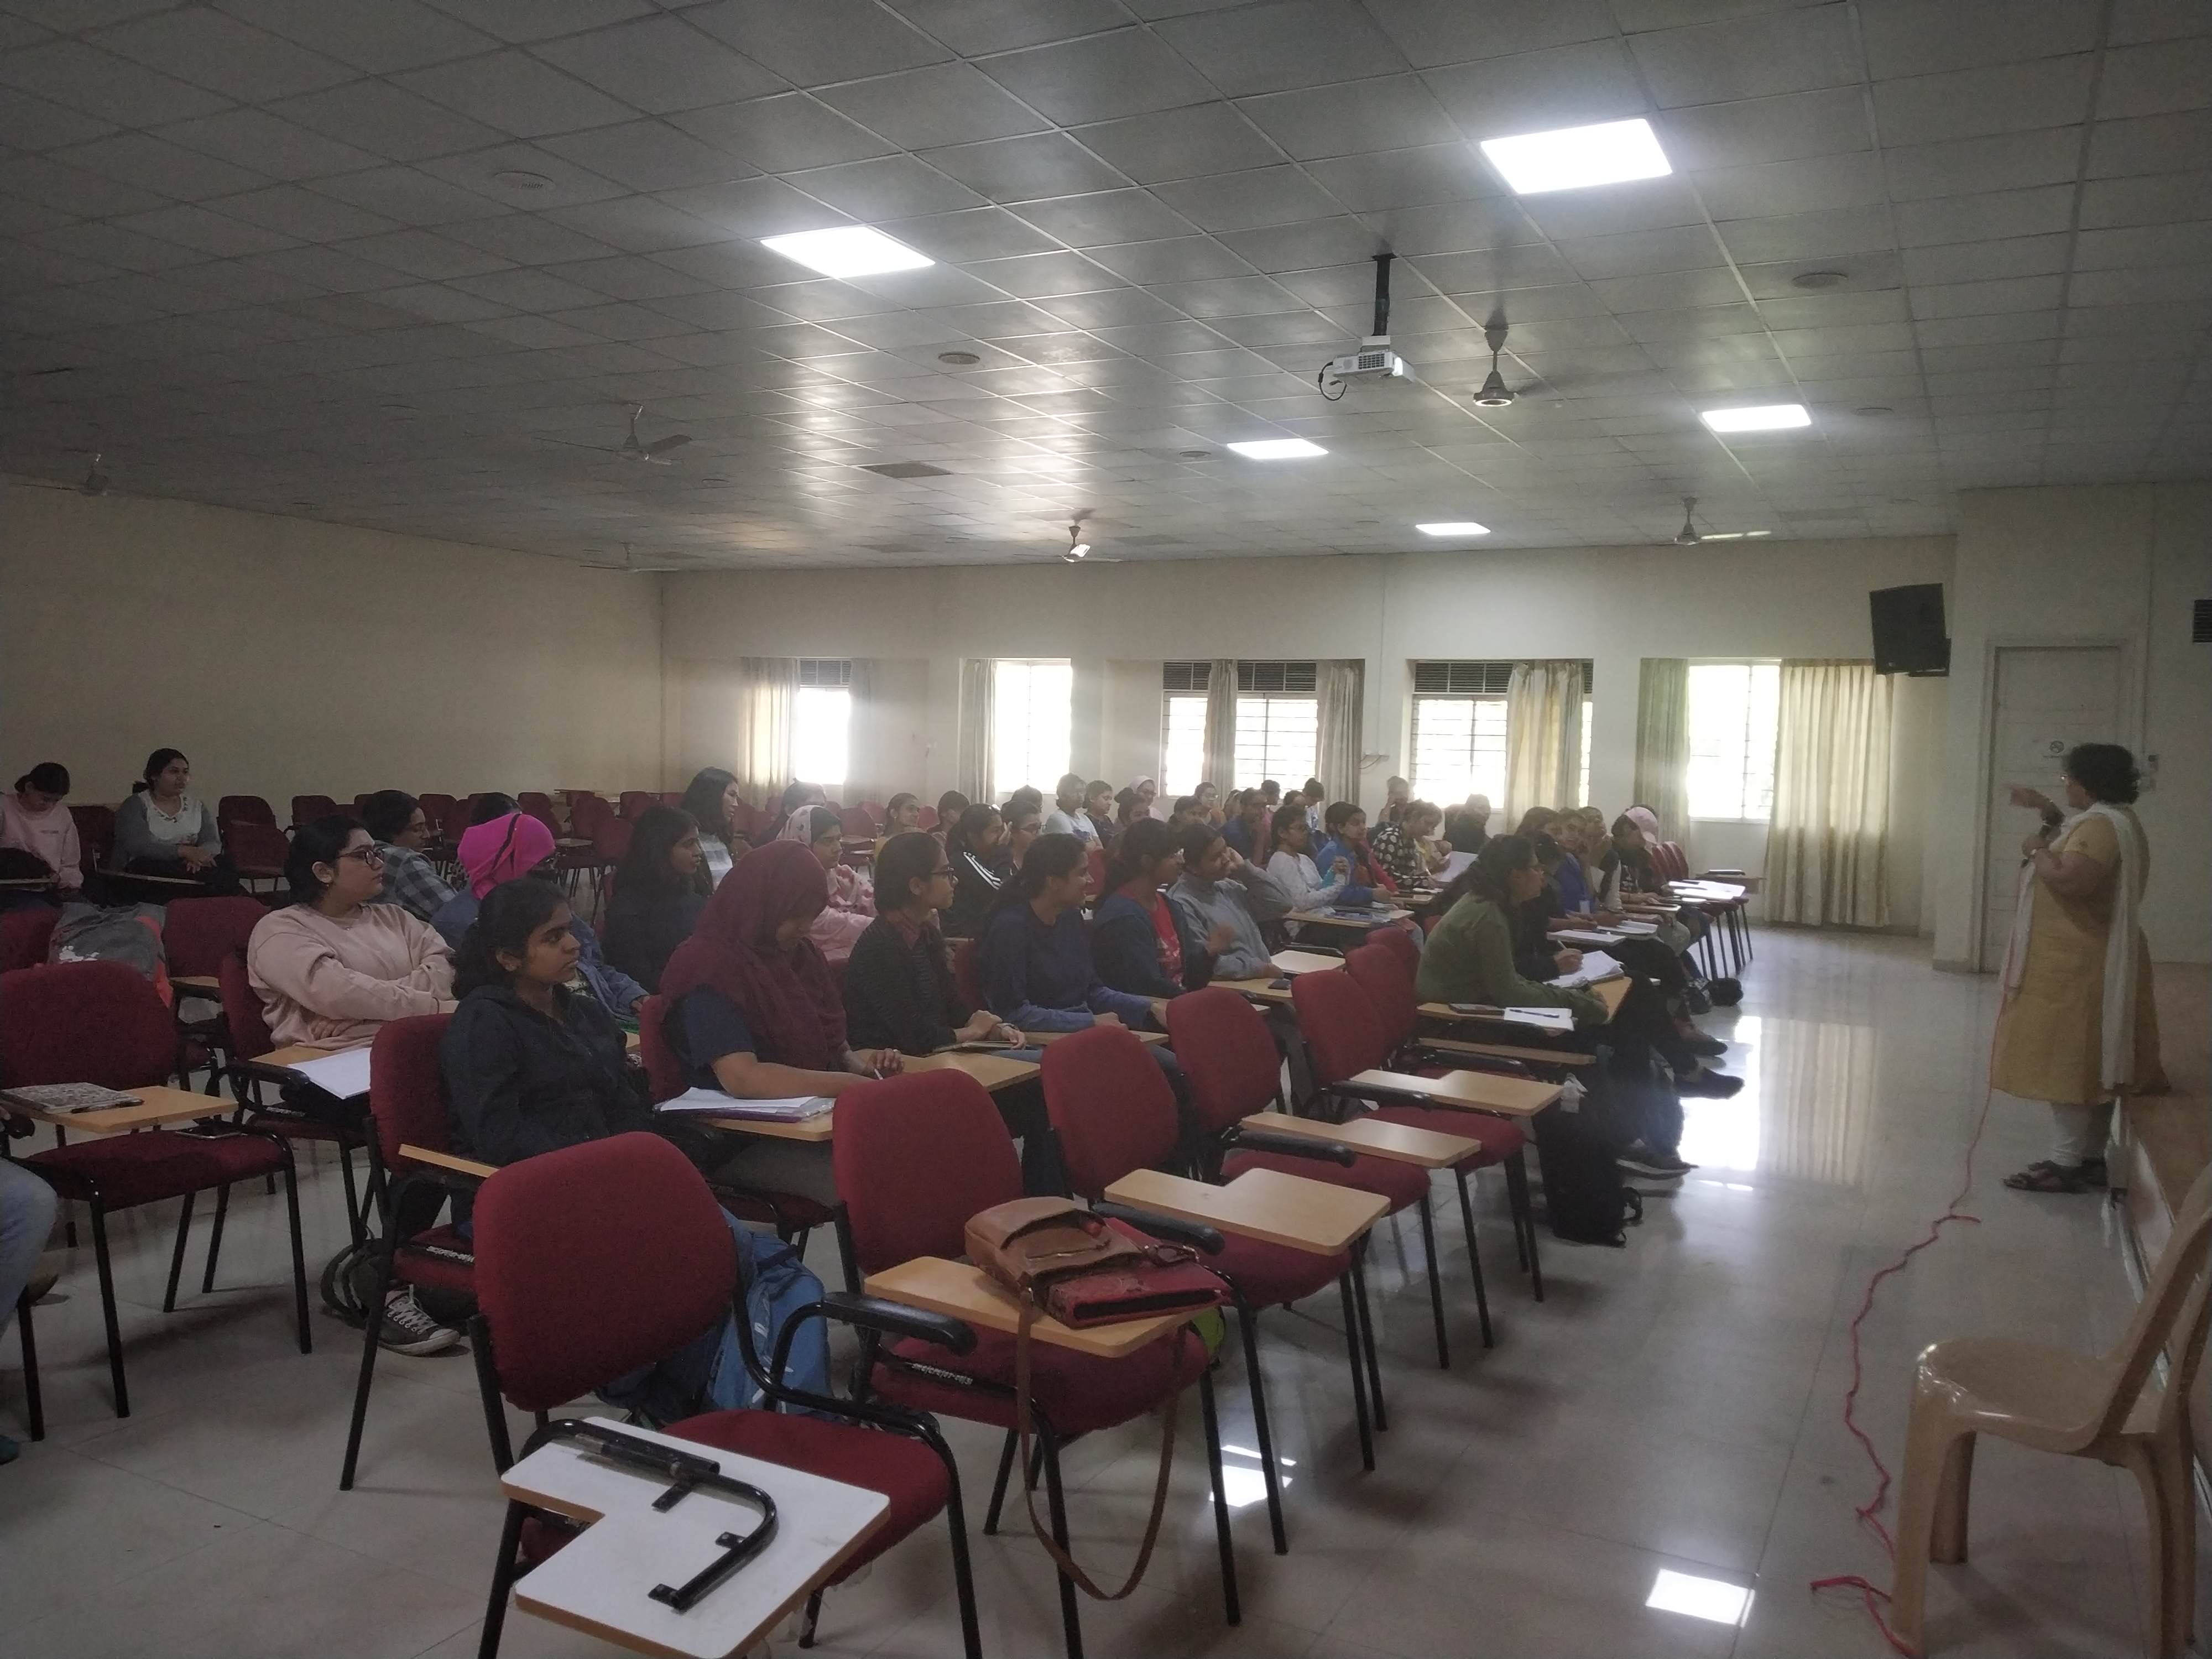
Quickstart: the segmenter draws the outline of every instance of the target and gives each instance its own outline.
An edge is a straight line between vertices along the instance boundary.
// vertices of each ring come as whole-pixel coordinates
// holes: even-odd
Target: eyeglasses
[[[366,866],[374,867],[380,866],[385,860],[381,849],[374,846],[346,849],[337,855],[340,860],[356,859]]]
[[[949,864],[932,870],[929,873],[928,878],[933,880],[939,878],[951,878],[955,873],[953,869]]]

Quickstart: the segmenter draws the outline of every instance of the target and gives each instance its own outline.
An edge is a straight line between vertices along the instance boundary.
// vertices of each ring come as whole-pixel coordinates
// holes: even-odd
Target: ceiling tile
[[[1628,42],[1636,60],[1661,107],[1712,103],[1856,84],[1860,77],[1859,55],[1847,5],[1838,3],[1776,11],[1716,23],[1633,34]]]
[[[2195,0],[2118,0],[2113,8],[2108,38],[2115,44],[2130,44],[2180,38],[2212,32],[2212,15]]]
[[[806,93],[793,93],[687,112],[673,118],[674,125],[765,172],[781,173],[892,154],[896,148]]]
[[[1055,239],[1024,222],[1021,216],[998,207],[986,207],[885,222],[878,227],[888,235],[937,259],[950,263],[1002,259],[1054,251],[1058,246]]]
[[[2093,180],[2083,186],[2080,223],[2087,229],[2195,219],[2212,200],[2212,172],[2197,171],[2140,178]]]
[[[329,0],[219,0],[221,10],[370,74],[386,74],[494,49],[497,40],[415,0],[379,0],[377,4],[331,4]]]
[[[1204,229],[1216,231],[1244,229],[1320,218],[1331,214],[1337,205],[1300,169],[1287,165],[1245,172],[1163,183],[1152,191],[1160,200]]]
[[[1245,263],[1212,237],[1195,235],[1172,239],[1093,247],[1088,250],[1091,258],[1126,281],[1142,284],[1189,281],[1249,274]]]
[[[686,12],[685,18],[797,85],[811,88],[945,61],[953,54],[883,8],[862,0],[811,0],[798,8],[780,0],[720,0]]]
[[[660,15],[534,46],[533,54],[636,109],[653,114],[665,114],[775,93],[785,88],[782,78],[673,16]]]
[[[1362,213],[1464,202],[1468,199],[1506,195],[1503,183],[1479,159],[1474,147],[1462,142],[1447,144],[1336,158],[1308,163],[1306,171],[1349,210]]]
[[[216,198],[209,205],[222,213],[303,241],[325,243],[392,229],[392,220],[290,184]]]
[[[1988,240],[1956,242],[1905,249],[1902,261],[1906,280],[1914,286],[2062,273],[2068,266],[2070,238],[2063,234]]]
[[[112,223],[83,223],[46,232],[31,238],[32,245],[70,258],[120,270],[139,271],[162,270],[201,261],[206,255],[179,245],[121,228]]]
[[[1657,124],[1662,147],[1677,168],[1693,172],[1869,149],[1873,143],[1861,92],[1854,87],[1670,110]]]
[[[1419,76],[1404,75],[1244,99],[1237,106],[1293,158],[1310,160],[1455,143],[1459,133]]]
[[[441,228],[441,234],[521,264],[539,265],[605,256],[612,251],[608,245],[536,215],[510,213],[487,219],[459,222]],[[228,210],[230,200],[219,204]]]
[[[1899,202],[1923,198],[1955,197],[2071,182],[2078,168],[2081,130],[2076,126],[2033,132],[1887,149],[1882,155],[1891,197]]]
[[[1145,184],[1254,168],[1280,161],[1283,152],[1236,107],[1224,102],[1213,102],[1077,128],[1072,136],[1128,176]]]
[[[1938,318],[2047,309],[2060,303],[2066,295],[2066,278],[2051,275],[1996,280],[1917,286],[1911,291],[1911,313],[1917,318]]]
[[[1986,192],[1969,196],[1901,202],[1895,210],[1900,246],[1911,247],[2063,232],[2071,222],[2074,191],[2070,185],[2054,185],[2027,190]]]
[[[1024,204],[1018,216],[1076,249],[1157,240],[1186,234],[1196,228],[1148,191],[1133,189],[1095,193]]]
[[[385,158],[319,134],[255,108],[240,108],[161,128],[155,136],[185,148],[279,179],[301,179],[379,166]]]
[[[1234,252],[1263,272],[1288,273],[1367,258],[1390,248],[1390,244],[1364,221],[1341,214],[1327,220],[1304,222],[1249,230],[1220,232],[1218,238]]]
[[[1702,222],[1707,216],[1706,207],[1691,185],[1681,178],[1674,178],[1553,192],[1517,198],[1517,204],[1528,221],[1554,238],[1568,239]],[[1813,168],[1820,163],[1786,163],[1777,167]],[[1727,178],[1727,174],[1705,175],[1705,179]],[[1776,169],[1747,169],[1752,173]]]
[[[1476,140],[1622,118],[1644,113],[1646,100],[1620,43],[1601,40],[1427,71],[1423,77],[1467,137]]]
[[[1724,257],[1711,228],[1699,224],[1563,241],[1557,247],[1574,273],[1586,279],[1711,267]]]
[[[2109,307],[2212,300],[2212,267],[2201,262],[2185,265],[2077,271],[2073,277],[2066,295],[2069,305],[2084,307]]]
[[[349,66],[252,27],[206,6],[188,6],[104,29],[91,38],[91,43],[147,67],[242,100],[259,101],[313,91],[354,78],[356,71]]]
[[[1164,40],[1224,94],[1236,97],[1392,74],[1409,67],[1401,52],[1352,0],[1275,0],[1272,3],[1193,15],[1159,23],[1158,32]]]
[[[113,222],[120,228],[173,242],[211,258],[232,258],[295,246],[292,237],[194,205],[180,204],[125,217]]]
[[[1368,10],[1412,64],[1423,69],[1607,38],[1613,33],[1613,24],[1600,0],[1549,0],[1534,6],[1517,0],[1366,0]]]
[[[725,149],[706,143],[659,120],[644,120],[545,137],[539,148],[600,176],[636,191],[657,191],[750,176],[755,170]]]
[[[2212,110],[2094,124],[2087,173],[2091,179],[2115,178],[2135,173],[2154,173],[2212,167]]]
[[[1882,206],[1861,206],[1811,213],[1724,220],[1717,224],[1717,232],[1732,258],[1741,262],[1762,262],[1846,254],[1893,247],[1897,240],[1890,210]]]
[[[916,27],[963,55],[972,57],[1103,32],[1127,23],[1129,15],[1116,0],[1057,0],[1050,6],[1030,9],[1006,5],[1002,0],[890,0],[894,8]]]
[[[412,167],[396,166],[317,181],[314,190],[407,224],[430,226],[461,220],[489,217],[504,210],[496,203],[476,192],[449,183]]]
[[[2095,71],[2094,58],[2085,54],[1996,67],[1877,82],[1874,88],[1875,112],[1885,145],[1919,144],[1990,134],[2038,131],[2077,123],[2085,118]]]
[[[142,125],[213,113],[227,106],[227,100],[215,94],[75,40],[58,40],[0,55],[0,82],[120,125]]]
[[[1121,286],[1121,280],[1094,262],[1075,252],[1054,252],[973,262],[964,266],[971,274],[1013,295],[1032,299],[1085,293]]]
[[[991,77],[1050,119],[1064,126],[1104,121],[1208,101],[1214,91],[1189,65],[1147,31],[1133,28],[991,57],[980,65]]]
[[[83,167],[183,201],[242,191],[269,182],[266,175],[184,149],[144,133],[123,133],[57,152],[53,159],[64,164]]]
[[[1048,125],[971,64],[955,63],[932,65],[824,89],[822,100],[895,144],[911,150],[1039,132]]]
[[[994,201],[1017,202],[1109,190],[1127,184],[1125,176],[1094,156],[1065,132],[1042,132],[924,151],[921,159]]]
[[[842,216],[783,181],[771,177],[734,180],[661,192],[657,201],[645,204],[638,214],[641,225],[653,222],[655,207],[674,209],[722,228],[722,233],[755,239],[835,224]],[[781,256],[758,249],[766,266],[786,276],[792,264]]]
[[[2100,118],[2136,117],[2204,108],[2212,82],[2212,34],[2116,50],[2108,53],[2097,99]]]
[[[500,143],[507,135],[387,82],[365,80],[270,106],[272,113],[324,135],[404,162]]]
[[[1443,295],[1482,295],[1506,289],[1545,288],[1567,282],[1576,276],[1557,249],[1538,244],[1485,251],[1422,257],[1411,261],[1413,270]]]
[[[88,141],[115,131],[113,124],[18,91],[12,96],[0,102],[0,143],[21,151],[38,151]]]
[[[1914,0],[1875,0],[1860,6],[1860,24],[1871,75],[1880,79],[1981,67],[2089,52],[2098,45],[2101,0],[1947,0],[1941,5],[1914,4]]]
[[[1617,314],[1641,312],[1741,303],[1744,292],[1735,273],[1723,267],[1601,279],[1588,284],[1607,309]]]
[[[408,229],[338,244],[341,251],[381,264],[418,279],[433,280],[477,275],[505,268],[507,263],[500,257],[423,229]]]
[[[863,222],[889,219],[982,205],[983,198],[913,156],[902,155],[803,171],[788,175],[789,185]]]
[[[632,117],[633,110],[517,48],[491,55],[408,72],[395,77],[401,86],[511,136],[527,137],[611,124]]]
[[[1711,171],[1697,175],[1697,185],[1707,210],[1717,221],[1875,205],[1885,201],[1883,161],[1873,151]]]

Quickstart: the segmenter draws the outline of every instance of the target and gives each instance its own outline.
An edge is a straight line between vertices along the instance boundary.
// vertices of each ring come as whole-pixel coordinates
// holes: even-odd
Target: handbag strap
[[[1128,1597],[1142,1579],[1162,1526],[1168,1496],[1182,1387],[1166,1401],[1161,1449],[1151,1511],[1135,1560],[1126,1582],[1112,1593],[1100,1589],[1054,1538],[1035,1509],[1035,1490],[1029,1480],[1034,1427],[1031,1396],[1032,1327],[1039,1311],[1036,1304],[1024,1297],[1016,1336],[1015,1378],[1018,1432],[1024,1502],[1035,1535],[1062,1572],[1095,1601],[1114,1601]]]

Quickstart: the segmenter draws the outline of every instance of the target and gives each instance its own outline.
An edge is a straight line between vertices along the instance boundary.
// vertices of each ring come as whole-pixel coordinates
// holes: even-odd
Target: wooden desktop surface
[[[867,1277],[862,1287],[866,1294],[951,1316],[982,1328],[1011,1334],[1018,1329],[1022,1308],[1012,1293],[973,1265],[924,1255]],[[1048,1316],[1039,1316],[1030,1328],[1036,1340],[1101,1358],[1120,1358],[1143,1347],[1185,1323],[1185,1315],[1165,1315],[1084,1328],[1069,1328]]]
[[[1529,1118],[1557,1102],[1562,1085],[1483,1072],[1455,1070],[1437,1079],[1372,1068],[1352,1076],[1344,1086],[1356,1091],[1364,1085],[1395,1098],[1415,1097],[1439,1108]]]
[[[220,998],[220,981],[215,975],[172,975],[171,984],[178,991],[210,998]]]
[[[401,1158],[442,1168],[481,1179],[488,1178],[498,1170],[496,1166],[447,1152],[434,1151],[410,1144],[404,1144],[399,1150]]]
[[[1067,1037],[1082,1034],[1079,1032],[1023,1032],[1023,1047],[1048,1047]],[[1164,1045],[1169,1040],[1164,1033],[1137,1030],[1132,1030],[1140,1042],[1149,1045]]]
[[[1334,1255],[1342,1251],[1367,1231],[1389,1207],[1386,1198],[1353,1188],[1266,1169],[1255,1169],[1219,1187],[1147,1169],[1133,1171],[1109,1186],[1103,1195],[1110,1201],[1213,1227],[1218,1231],[1312,1254]],[[1316,1162],[1316,1171],[1334,1167]]]
[[[304,1043],[284,1046],[249,1060],[246,1063],[252,1066],[279,1070],[287,1070],[306,1062],[328,1058],[333,1054],[368,1045],[364,1042],[349,1042],[330,1044]]]
[[[228,1115],[235,1106],[227,1099],[165,1085],[133,1088],[126,1092],[139,1096],[143,1104],[76,1113],[50,1112],[9,1102],[0,1102],[0,1110],[70,1131],[94,1134],[115,1133]]]
[[[1287,914],[1286,920],[1299,923],[1370,931],[1374,928],[1408,920],[1411,911],[1394,907],[1379,915],[1354,914],[1347,915],[1324,909],[1293,911]]]
[[[1243,1127],[1317,1141],[1340,1143],[1357,1152],[1431,1169],[1449,1167],[1481,1150],[1479,1139],[1359,1117],[1339,1125],[1278,1112],[1262,1112],[1242,1119]]]

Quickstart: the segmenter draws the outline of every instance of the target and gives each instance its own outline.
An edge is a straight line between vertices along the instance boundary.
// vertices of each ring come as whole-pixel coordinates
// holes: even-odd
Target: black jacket
[[[462,999],[441,1045],[441,1068],[447,1086],[456,1153],[501,1166],[544,1152],[651,1126],[641,1076],[626,1065],[623,1033],[611,1014],[596,1000],[556,989],[556,1021],[531,1008],[505,986],[484,986]]]
[[[1559,975],[1556,954],[1559,948],[1548,937],[1549,921],[1562,913],[1556,888],[1548,883],[1541,893],[1508,912],[1516,969],[1522,976],[1542,982]]]
[[[974,1015],[960,997],[942,936],[927,928],[912,945],[889,917],[878,916],[855,943],[844,970],[843,999],[848,1018],[848,1042],[854,1048],[895,1048],[910,1055],[926,1054],[955,1042],[955,1030]]]
[[[1009,864],[1001,859],[988,864],[964,849],[947,854],[955,872],[955,901],[944,917],[945,931],[957,938],[981,938],[997,905],[1002,884],[1013,874]]]
[[[1183,983],[1176,983],[1168,977],[1160,957],[1160,944],[1151,912],[1136,901],[1117,893],[1108,896],[1097,907],[1091,927],[1091,951],[1100,980],[1113,989],[1154,998],[1173,998],[1189,989],[1203,988],[1211,977],[1212,958],[1205,952],[1203,936],[1194,934],[1189,918],[1182,907],[1170,903],[1169,909],[1176,928],[1182,956]]]
[[[690,891],[644,894],[634,899],[619,888],[610,905],[604,929],[603,949],[606,962],[657,994],[661,975],[673,951],[690,936],[708,902],[706,896]]]

